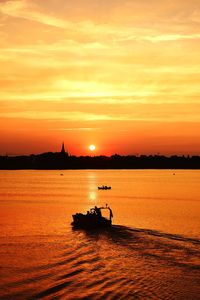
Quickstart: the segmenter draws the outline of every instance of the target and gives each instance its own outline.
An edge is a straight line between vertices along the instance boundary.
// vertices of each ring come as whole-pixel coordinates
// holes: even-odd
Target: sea
[[[200,170],[0,170],[0,300],[49,299],[157,299],[187,299],[196,300],[200,298]],[[113,225],[110,229],[92,230],[75,229],[71,226],[72,215],[78,212],[86,213],[89,209],[95,206],[104,206],[108,204],[113,210]],[[99,185],[110,185],[112,190],[98,190]]]

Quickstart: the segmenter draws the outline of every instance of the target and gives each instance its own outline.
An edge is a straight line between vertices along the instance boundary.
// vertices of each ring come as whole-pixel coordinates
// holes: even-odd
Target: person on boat
[[[112,220],[113,216],[112,210],[109,208],[110,214],[110,222]]]

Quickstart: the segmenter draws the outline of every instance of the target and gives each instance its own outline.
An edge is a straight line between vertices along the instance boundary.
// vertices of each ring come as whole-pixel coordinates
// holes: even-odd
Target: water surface
[[[200,171],[170,170],[130,170],[32,171],[0,171],[0,253],[1,299],[200,299],[200,232],[200,210],[199,187]],[[76,212],[83,212],[95,205],[104,205],[107,203],[111,206],[114,214],[112,230],[92,231],[72,230],[71,225],[71,215]],[[97,186],[102,184],[111,185],[111,190],[98,190]]]

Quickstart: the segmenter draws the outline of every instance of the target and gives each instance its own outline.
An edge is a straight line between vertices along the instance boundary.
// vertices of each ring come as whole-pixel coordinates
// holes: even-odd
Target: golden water
[[[36,171],[0,171],[0,178],[0,292],[0,299],[180,299],[200,299],[200,191],[199,187],[200,177],[200,171],[172,170],[130,170]],[[114,212],[113,227],[109,230],[87,232],[82,230],[73,230],[70,224],[72,220],[71,215],[77,212],[85,212],[95,205],[105,205],[107,202]],[[97,186],[102,184],[111,185],[112,190],[98,190]]]

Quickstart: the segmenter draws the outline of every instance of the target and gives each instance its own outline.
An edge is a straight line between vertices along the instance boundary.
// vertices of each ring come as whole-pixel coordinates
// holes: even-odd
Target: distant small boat
[[[91,210],[86,213],[87,214],[77,213],[74,215],[72,215],[73,221],[71,224],[73,227],[87,229],[97,228],[101,228],[110,227],[112,224],[112,218],[113,216],[112,211],[110,207],[106,205],[106,207],[99,207],[99,209],[96,205],[95,207],[90,209]],[[102,210],[105,209],[109,210],[109,219],[106,218],[102,216],[101,210]]]
[[[109,189],[110,191],[111,187],[112,186],[101,185],[103,186],[98,186],[98,189],[107,190]]]

